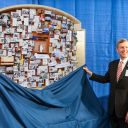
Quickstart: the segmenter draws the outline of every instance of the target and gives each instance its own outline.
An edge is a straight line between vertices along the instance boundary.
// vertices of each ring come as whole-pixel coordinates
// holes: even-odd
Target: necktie
[[[122,67],[123,61],[120,61],[118,66],[117,75],[117,81],[118,81],[122,71]]]

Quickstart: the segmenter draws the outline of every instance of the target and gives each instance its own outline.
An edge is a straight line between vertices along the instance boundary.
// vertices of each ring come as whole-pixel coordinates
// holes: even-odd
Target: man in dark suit
[[[118,53],[121,59],[115,60],[109,63],[109,65],[108,70],[104,76],[96,74],[91,71],[86,67],[83,67],[83,68],[90,76],[90,78],[88,79],[93,80],[101,83],[105,83],[110,82],[111,86],[110,88],[109,105],[108,110],[112,127],[113,128],[128,128],[128,40],[124,39],[120,39],[122,40],[118,41],[117,46],[116,48]]]

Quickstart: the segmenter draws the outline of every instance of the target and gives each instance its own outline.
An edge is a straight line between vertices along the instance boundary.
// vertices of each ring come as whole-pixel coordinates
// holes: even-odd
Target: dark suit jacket
[[[128,76],[125,76],[126,70],[128,70],[128,61],[126,64],[124,68],[124,70],[123,70],[118,82],[117,81],[116,75],[117,73],[117,69],[119,61],[120,60],[117,60],[110,62],[108,70],[104,76],[93,73],[91,77],[90,78],[90,79],[101,83],[105,83],[110,82],[111,86],[110,87],[109,106],[108,111],[109,109],[109,113],[111,116],[115,109],[116,116],[120,118],[124,118],[126,114],[127,111],[128,113]]]

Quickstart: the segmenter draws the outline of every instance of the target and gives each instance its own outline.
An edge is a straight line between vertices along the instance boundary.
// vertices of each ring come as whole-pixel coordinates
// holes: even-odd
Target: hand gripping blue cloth
[[[108,128],[108,119],[103,109],[89,84],[86,74],[83,70],[81,66],[80,68],[79,68],[60,80],[56,82],[41,90],[37,90],[25,88],[19,85],[8,78],[4,75],[0,74],[0,128]]]

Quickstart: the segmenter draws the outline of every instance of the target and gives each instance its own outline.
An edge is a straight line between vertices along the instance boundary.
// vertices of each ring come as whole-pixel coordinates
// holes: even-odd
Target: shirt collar
[[[123,60],[120,58],[120,63],[122,60],[124,64],[126,64],[128,60],[128,57]]]

